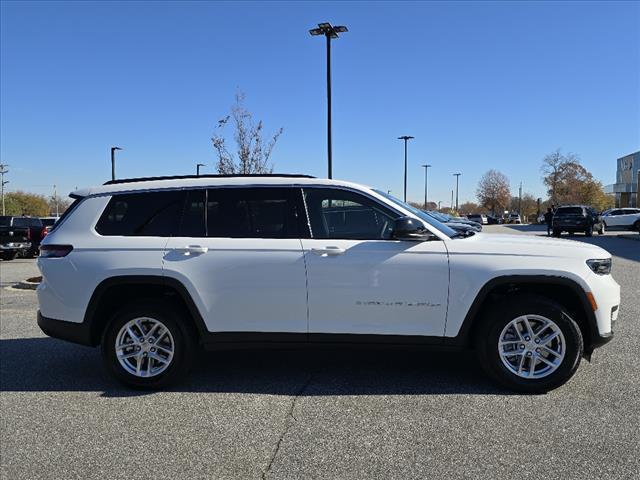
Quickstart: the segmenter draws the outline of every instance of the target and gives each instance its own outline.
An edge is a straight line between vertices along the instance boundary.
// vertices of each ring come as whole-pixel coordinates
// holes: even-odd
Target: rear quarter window
[[[132,194],[116,195],[112,197],[96,225],[96,230],[99,234],[107,236],[171,236],[176,234],[179,226],[180,218],[184,197],[184,191],[166,191],[164,192],[143,192]]]

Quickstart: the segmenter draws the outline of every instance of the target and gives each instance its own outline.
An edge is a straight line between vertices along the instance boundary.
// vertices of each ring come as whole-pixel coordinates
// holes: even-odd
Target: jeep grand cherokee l
[[[565,383],[577,369],[581,358],[611,339],[620,301],[620,288],[610,275],[611,255],[599,247],[562,240],[513,235],[459,234],[415,208],[382,192],[352,183],[301,176],[207,176],[125,180],[73,192],[74,203],[42,243],[38,265],[44,277],[37,291],[39,301],[38,324],[47,335],[91,346],[100,345],[106,368],[121,381],[134,387],[159,388],[183,377],[197,348],[222,349],[245,344],[295,345],[368,343],[417,345],[436,348],[475,349],[481,365],[491,377],[512,390],[541,393]]]

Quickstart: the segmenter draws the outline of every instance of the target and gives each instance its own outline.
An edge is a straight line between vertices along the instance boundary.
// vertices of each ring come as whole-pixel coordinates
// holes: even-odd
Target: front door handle
[[[339,255],[344,254],[346,250],[342,248],[335,246],[328,246],[324,248],[312,248],[311,250],[313,253],[324,257],[329,256],[335,256]]]
[[[175,249],[186,255],[197,254],[203,254],[208,252],[208,247],[204,247],[199,245],[189,245],[189,246],[182,248]]]

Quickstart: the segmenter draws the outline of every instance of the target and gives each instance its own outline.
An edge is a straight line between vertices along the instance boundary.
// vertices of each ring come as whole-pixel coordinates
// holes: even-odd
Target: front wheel
[[[194,353],[194,343],[189,331],[184,324],[184,316],[169,303],[161,301],[142,301],[127,305],[114,315],[103,336],[102,343],[103,359],[108,370],[121,382],[131,387],[152,389],[164,387],[177,381],[187,373]]]
[[[6,251],[1,253],[0,254],[0,258],[3,260],[8,261],[13,260],[17,257],[18,253],[17,251]]]
[[[558,229],[553,229],[553,236],[556,237],[560,237],[561,235],[561,231]]]
[[[481,364],[487,374],[499,383],[512,390],[525,393],[543,393],[563,385],[573,376],[579,365],[583,352],[583,338],[579,327],[562,306],[544,298],[532,295],[519,295],[505,298],[506,305],[492,309],[485,314],[476,341],[477,353]]]

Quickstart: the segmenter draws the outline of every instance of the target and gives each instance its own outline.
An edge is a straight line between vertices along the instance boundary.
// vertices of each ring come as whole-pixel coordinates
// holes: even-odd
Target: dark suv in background
[[[582,232],[587,236],[592,236],[595,230],[600,234],[604,233],[604,225],[600,216],[592,207],[583,205],[572,205],[570,206],[562,206],[557,209],[554,214],[552,223],[553,233],[554,237],[559,237],[563,231],[572,234],[578,232]]]

